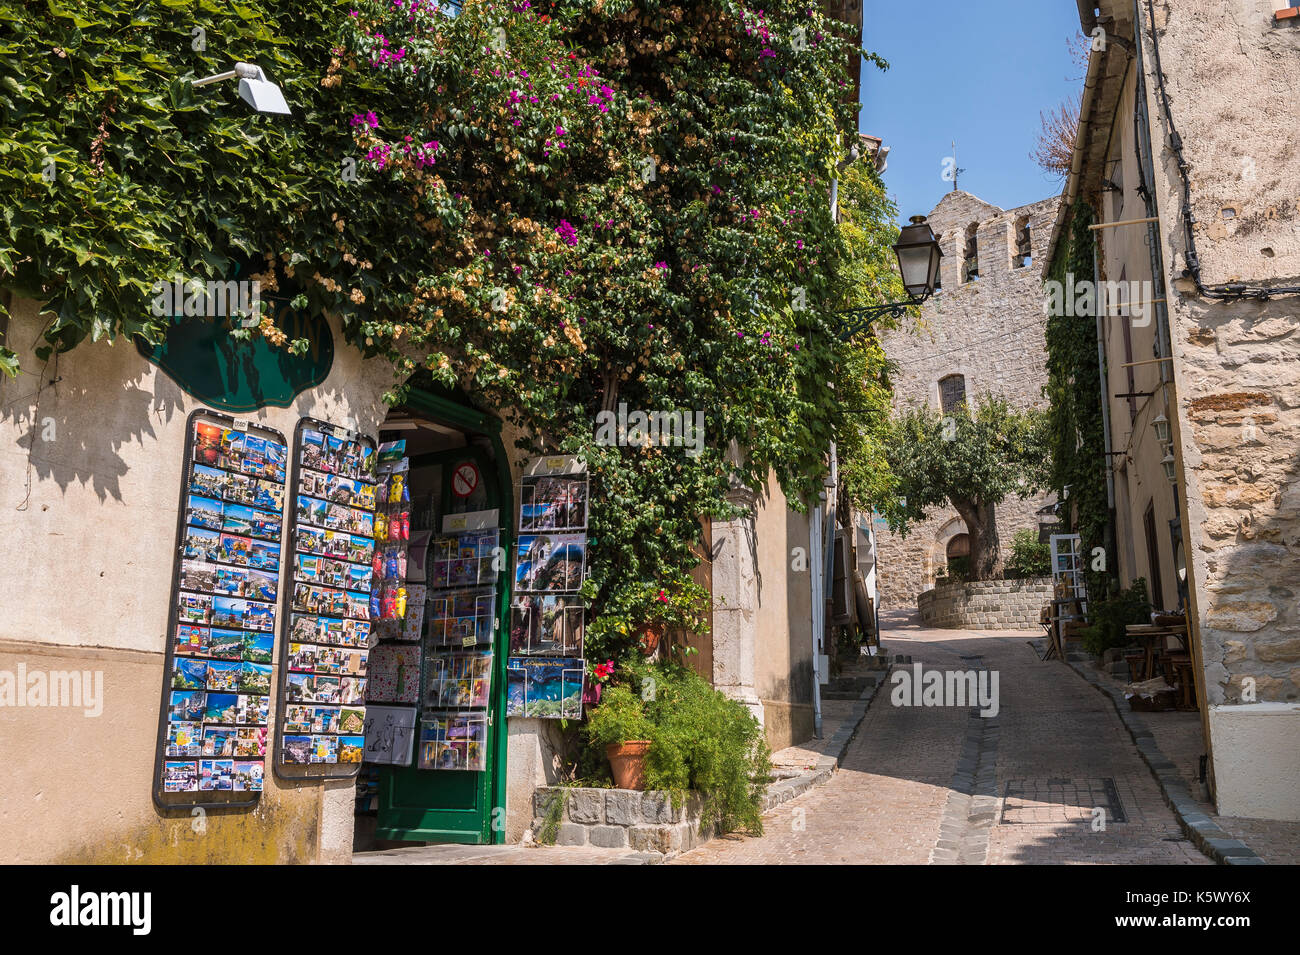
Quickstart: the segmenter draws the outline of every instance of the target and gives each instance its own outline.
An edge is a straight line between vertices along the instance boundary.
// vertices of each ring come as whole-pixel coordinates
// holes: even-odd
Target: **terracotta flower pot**
[[[629,741],[621,744],[609,744],[606,748],[606,754],[612,768],[616,788],[642,791],[645,785],[644,774],[645,760],[651,743],[647,741]]]
[[[665,628],[663,624],[646,624],[642,629],[640,642],[644,655],[648,657],[654,656],[664,633]]]

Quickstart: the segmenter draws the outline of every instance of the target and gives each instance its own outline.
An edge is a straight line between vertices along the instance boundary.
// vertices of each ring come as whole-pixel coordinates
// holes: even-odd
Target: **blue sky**
[[[1080,27],[1075,0],[864,0],[864,47],[891,63],[887,73],[864,63],[860,130],[882,138],[891,149],[884,179],[888,192],[896,199],[901,222],[915,214],[927,214],[953,185],[941,178],[945,158],[952,155],[951,141],[956,140],[960,188],[1007,210],[1060,193],[1063,184],[1041,171],[1029,157],[1040,125],[1039,113],[1053,108],[1082,86],[1083,67],[1071,61],[1070,44]]]

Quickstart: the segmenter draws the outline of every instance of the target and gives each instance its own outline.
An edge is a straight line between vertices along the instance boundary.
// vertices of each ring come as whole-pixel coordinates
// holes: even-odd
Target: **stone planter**
[[[561,798],[565,800],[555,841],[555,845],[618,848],[657,852],[670,856],[693,848],[713,837],[714,832],[700,832],[701,801],[698,795],[689,794],[680,807],[674,808],[668,792],[566,787],[543,787],[535,791],[533,803],[534,815],[532,830],[535,840],[541,831],[553,799]]]

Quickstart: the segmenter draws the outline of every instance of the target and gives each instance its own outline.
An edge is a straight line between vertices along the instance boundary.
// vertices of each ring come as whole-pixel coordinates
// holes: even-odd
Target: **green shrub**
[[[1037,533],[1031,530],[1020,530],[1014,535],[1010,555],[1004,565],[1006,578],[1023,578],[1047,576],[1051,575],[1050,544],[1039,540]]]
[[[1089,614],[1092,625],[1082,633],[1084,647],[1088,652],[1099,655],[1110,649],[1131,644],[1126,631],[1127,624],[1150,623],[1151,606],[1144,578],[1137,578],[1129,589],[1118,589],[1101,600],[1089,600]]]
[[[605,746],[637,740],[654,740],[654,728],[646,717],[640,697],[629,686],[614,686],[603,692],[602,702],[589,712],[587,720],[587,735],[590,742],[601,749],[602,753]]]
[[[670,792],[675,805],[680,805],[688,792],[696,792],[702,800],[701,828],[716,826],[724,832],[742,829],[758,835],[762,832],[761,799],[770,777],[770,754],[760,725],[746,707],[717,691],[694,672],[677,664],[647,665],[638,663],[624,668],[620,675],[628,683],[607,688],[601,703],[589,712],[586,733],[589,743],[602,751],[605,744],[645,738],[651,741],[646,763],[646,788]]]

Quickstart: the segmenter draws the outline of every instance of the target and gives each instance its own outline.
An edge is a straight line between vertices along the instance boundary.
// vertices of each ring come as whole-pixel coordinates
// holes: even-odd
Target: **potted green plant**
[[[610,763],[616,787],[623,789],[643,790],[645,783],[645,760],[652,744],[653,726],[646,716],[641,698],[630,688],[625,686],[612,686],[603,695],[603,701],[589,713],[586,733],[593,744],[605,747],[605,754]]]

